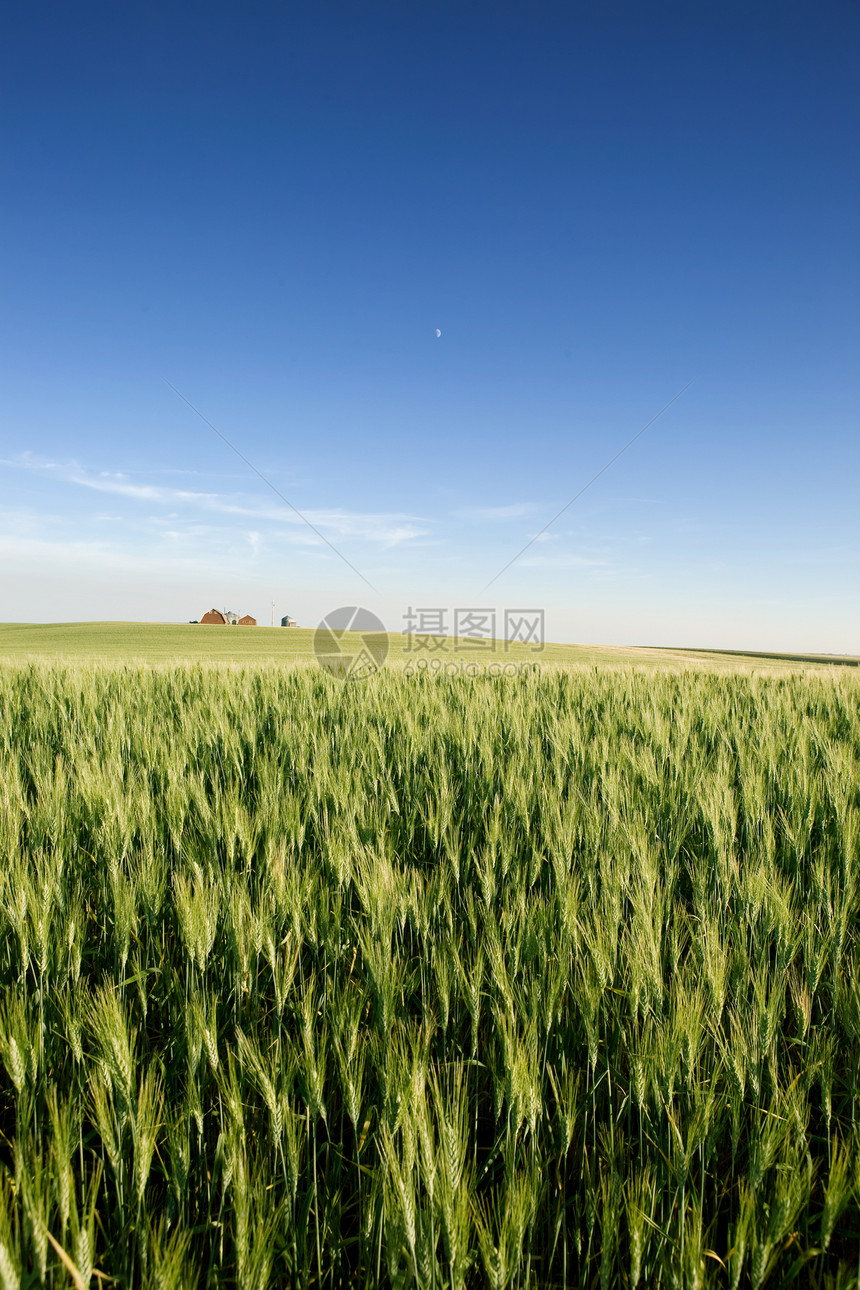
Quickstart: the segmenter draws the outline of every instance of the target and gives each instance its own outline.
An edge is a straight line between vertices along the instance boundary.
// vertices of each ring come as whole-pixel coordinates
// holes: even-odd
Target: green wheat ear
[[[829,1173],[826,1184],[823,1210],[821,1220],[820,1243],[825,1251],[829,1247],[837,1221],[849,1202],[852,1194],[852,1183],[851,1178],[852,1154],[844,1143],[837,1142],[833,1148]],[[856,1164],[856,1155],[852,1161]]]
[[[154,1290],[192,1290],[198,1283],[200,1274],[189,1257],[192,1239],[190,1231],[181,1229],[170,1230],[163,1215],[157,1223],[150,1226],[147,1234],[148,1258],[147,1284]]]

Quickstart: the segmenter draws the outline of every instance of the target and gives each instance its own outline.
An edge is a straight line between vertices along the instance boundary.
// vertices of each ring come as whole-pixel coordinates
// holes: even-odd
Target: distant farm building
[[[237,613],[225,609],[223,611],[213,608],[203,615],[199,622],[204,624],[225,625],[234,625],[257,626],[257,620],[248,614],[240,618]]]
[[[281,618],[281,627],[287,628],[292,627],[292,628],[296,627],[296,620],[289,616],[290,615],[286,615]]]

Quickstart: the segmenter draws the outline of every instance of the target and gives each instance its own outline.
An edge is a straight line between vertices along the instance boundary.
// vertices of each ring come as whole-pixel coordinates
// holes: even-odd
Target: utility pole
[[[275,602],[273,598],[272,603],[272,609],[271,624],[273,628],[275,624]]]

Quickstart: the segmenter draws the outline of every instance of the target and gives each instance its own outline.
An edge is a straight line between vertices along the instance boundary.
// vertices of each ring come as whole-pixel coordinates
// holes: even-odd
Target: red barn
[[[249,615],[246,615],[238,619],[238,625],[255,626],[257,625],[257,620],[253,617]]]
[[[212,609],[204,614],[200,620],[201,624],[207,624],[226,625],[226,620],[224,615],[217,609]]]

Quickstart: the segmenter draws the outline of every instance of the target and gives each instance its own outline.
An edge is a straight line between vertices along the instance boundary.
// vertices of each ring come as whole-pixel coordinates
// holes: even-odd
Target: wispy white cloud
[[[556,550],[545,554],[534,552],[524,555],[517,563],[524,567],[569,568],[606,569],[609,565],[609,561],[605,556]]]
[[[162,559],[150,551],[135,552],[110,542],[89,539],[59,540],[6,533],[0,533],[0,558],[10,566],[19,569],[26,567],[56,571],[61,569],[80,573],[84,571],[99,574],[120,573],[158,573],[169,559],[170,570],[176,573],[178,562],[190,571],[196,572],[207,567],[207,562],[194,556],[163,553]]]
[[[470,522],[492,522],[520,518],[534,513],[537,508],[537,504],[532,502],[519,502],[504,505],[490,506],[468,506],[455,509],[452,513],[455,517]]]
[[[121,539],[105,536],[103,525],[74,535],[55,517],[20,510],[4,514],[0,530],[0,569],[37,574],[65,572],[70,576],[168,578],[209,576],[246,575],[250,564],[276,568],[287,542],[294,548],[301,546],[303,568],[310,559],[330,566],[336,558],[311,532],[295,530],[267,535],[258,530],[225,531],[217,527],[198,525],[179,527],[170,523],[122,534]]]
[[[123,472],[91,472],[75,461],[65,462],[45,460],[28,453],[14,459],[1,461],[3,465],[42,473],[57,481],[103,493],[174,508],[175,513],[192,510],[298,526],[304,525],[303,517],[287,507],[253,500],[247,496],[179,489],[157,484],[134,482]],[[428,535],[427,521],[421,517],[399,512],[353,512],[339,508],[302,510],[302,515],[316,528],[330,536],[373,542],[384,547],[391,547]],[[320,540],[308,532],[312,544]]]
[[[631,503],[657,505],[667,505],[666,499],[640,496],[612,495],[605,495],[601,500],[602,504],[605,506],[621,503]],[[592,501],[592,507],[596,503]]]

